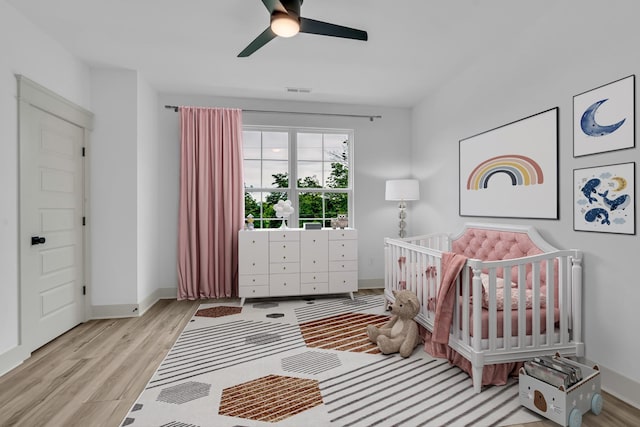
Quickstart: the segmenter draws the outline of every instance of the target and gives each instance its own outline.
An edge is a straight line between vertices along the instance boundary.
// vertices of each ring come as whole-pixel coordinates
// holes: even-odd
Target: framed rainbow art
[[[558,219],[558,107],[551,109],[459,141],[459,215],[466,216]]]

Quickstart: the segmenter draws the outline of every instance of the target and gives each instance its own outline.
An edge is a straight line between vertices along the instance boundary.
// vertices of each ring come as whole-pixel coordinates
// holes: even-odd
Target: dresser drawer
[[[272,274],[270,278],[269,292],[271,296],[283,296],[300,295],[300,276],[297,274]]]
[[[269,246],[268,233],[257,231],[241,231],[238,233],[239,245],[239,259],[238,264],[239,270],[239,274],[268,274],[269,255],[268,257]]]
[[[300,267],[299,263],[274,263],[270,265],[270,274],[296,274],[300,273]]]
[[[329,241],[329,261],[344,260],[357,260],[357,240],[337,240],[335,241]]]
[[[239,288],[239,297],[243,298],[260,297],[269,297],[269,286],[246,286]]]
[[[279,241],[277,242],[270,242],[269,247],[270,255],[269,255],[271,263],[278,262],[299,262],[300,258],[300,247],[298,241]]]
[[[342,230],[329,230],[329,240],[357,240],[357,230],[353,229],[346,229]]]
[[[300,283],[300,294],[302,295],[325,294],[329,292],[329,288],[328,283]]]
[[[317,283],[328,282],[328,272],[323,271],[321,272],[305,272],[301,273],[301,283]]]
[[[358,287],[358,273],[354,271],[355,272],[329,272],[329,292],[334,293],[350,292],[357,291]]]
[[[357,271],[358,269],[357,261],[347,260],[349,261],[334,261],[330,262],[329,267],[329,271],[333,272],[350,271]]]
[[[239,286],[240,288],[248,286],[268,286],[269,282],[269,275],[239,275]]]
[[[278,229],[279,230],[271,230],[267,233],[269,233],[269,241],[273,242],[278,241],[299,241],[300,237],[300,231],[291,230],[283,229],[282,230]]]

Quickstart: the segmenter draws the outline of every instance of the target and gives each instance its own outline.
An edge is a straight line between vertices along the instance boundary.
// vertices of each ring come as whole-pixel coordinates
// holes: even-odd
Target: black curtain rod
[[[360,115],[350,114],[328,113],[302,112],[286,111],[266,110],[241,109],[245,112],[262,113],[275,113],[286,114],[309,115],[334,116],[343,117],[363,118],[367,118],[371,121],[374,121],[374,119],[380,119],[383,117],[380,115]],[[172,109],[176,112],[178,112],[179,106],[165,105],[165,108]]]

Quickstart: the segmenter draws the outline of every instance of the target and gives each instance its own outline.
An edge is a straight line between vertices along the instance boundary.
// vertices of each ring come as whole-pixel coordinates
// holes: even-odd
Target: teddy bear
[[[395,300],[387,309],[392,313],[391,319],[386,324],[379,328],[373,325],[368,325],[366,330],[370,341],[376,343],[383,354],[388,354],[399,352],[402,357],[406,358],[410,356],[415,348],[421,341],[417,323],[413,319],[420,311],[420,305],[416,294],[408,290],[395,291],[394,289],[393,293]]]

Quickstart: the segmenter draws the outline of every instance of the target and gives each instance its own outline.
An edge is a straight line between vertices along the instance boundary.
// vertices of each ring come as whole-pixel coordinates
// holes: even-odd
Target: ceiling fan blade
[[[270,27],[267,27],[263,32],[246,47],[243,51],[238,54],[238,57],[247,57],[249,56],[262,47],[267,43],[276,37],[276,34],[272,31]]]
[[[287,13],[286,9],[279,0],[262,0],[263,3],[271,15],[274,11],[275,11],[284,12],[282,13]]]
[[[368,40],[367,32],[348,27],[333,24],[306,18],[300,17],[300,32],[314,34],[338,37],[366,41]]]

